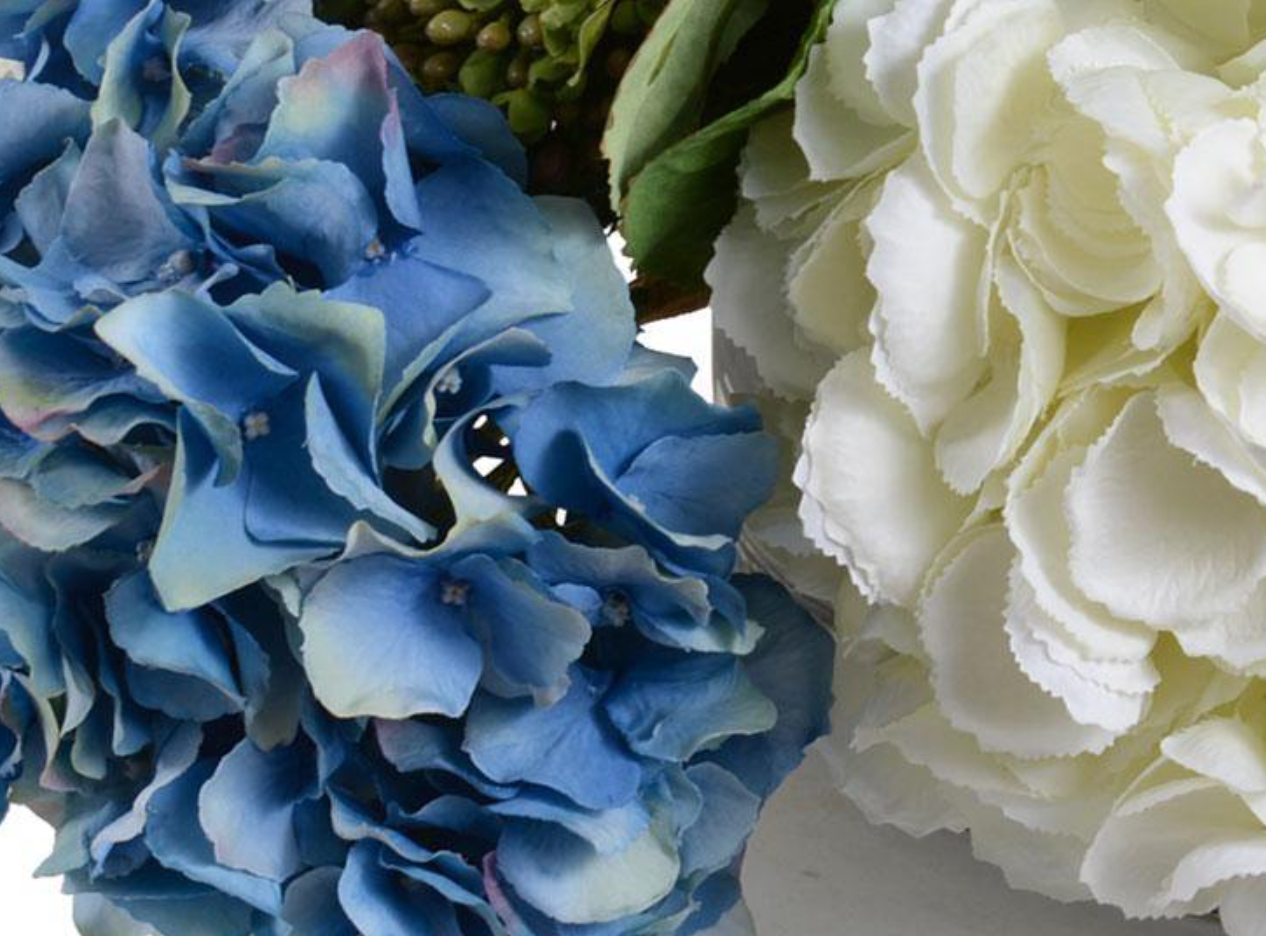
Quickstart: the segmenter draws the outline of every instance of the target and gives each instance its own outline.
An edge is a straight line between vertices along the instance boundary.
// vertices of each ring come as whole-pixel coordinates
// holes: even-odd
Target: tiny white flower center
[[[269,436],[272,430],[270,416],[265,412],[251,412],[244,417],[242,425],[245,438],[249,441],[257,440]]]
[[[463,385],[463,381],[460,373],[457,369],[453,369],[446,372],[439,380],[436,385],[436,391],[441,394],[456,394],[460,392]]]
[[[364,255],[366,259],[371,261],[378,260],[384,257],[387,252],[385,246],[379,238],[374,237],[365,248]]]

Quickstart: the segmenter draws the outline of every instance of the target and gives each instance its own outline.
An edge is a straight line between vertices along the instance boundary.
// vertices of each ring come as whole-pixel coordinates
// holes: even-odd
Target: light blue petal
[[[249,740],[244,740],[221,760],[214,774],[202,789],[198,799],[200,823],[214,847],[216,860],[228,867],[248,872],[269,880],[284,881],[302,869],[294,824],[294,811],[298,803],[314,794],[314,765],[308,751],[300,744],[263,753]]]
[[[61,229],[65,207],[73,181],[78,172],[82,154],[75,140],[70,140],[61,155],[34,175],[31,181],[19,194],[15,202],[15,213],[31,242],[41,254],[47,253]]]
[[[546,790],[528,789],[510,800],[490,805],[487,810],[495,815],[541,821],[559,825],[588,842],[599,854],[610,855],[625,849],[649,828],[650,816],[643,805],[636,801],[612,810],[587,810],[579,808],[564,798]]]
[[[553,360],[544,368],[500,368],[495,381],[499,389],[507,394],[540,389],[565,380],[597,385],[611,382],[624,370],[636,337],[635,313],[622,273],[618,270],[604,232],[592,212],[583,202],[574,199],[540,198],[536,204],[551,228],[554,254],[570,275],[572,311],[532,322],[528,328],[550,347]]]
[[[93,84],[100,84],[104,73],[104,60],[106,49],[112,37],[117,36],[134,16],[148,5],[144,0],[98,0],[77,4],[66,28],[63,41],[80,73]]]
[[[44,84],[9,80],[0,82],[0,112],[5,114],[6,126],[21,130],[0,134],[0,215],[6,214],[20,187],[26,184],[28,175],[54,161],[65,148],[69,139],[81,143],[87,138],[90,126],[88,104],[63,89]]]
[[[400,880],[380,863],[381,847],[369,842],[360,842],[352,848],[339,883],[338,892],[341,906],[349,919],[363,936],[416,936],[420,933],[433,933],[437,936],[460,936],[453,906],[435,892],[425,887],[406,889]]]
[[[518,794],[519,787],[495,784],[477,770],[469,758],[460,748],[460,729],[455,725],[439,725],[416,721],[395,721],[379,720],[374,723],[377,740],[384,757],[401,773],[407,774],[425,771],[441,772],[456,777],[486,797],[496,800],[505,800]]]
[[[832,636],[793,601],[785,589],[765,577],[743,575],[734,580],[746,600],[750,617],[766,631],[755,651],[743,661],[743,667],[757,688],[777,706],[778,720],[773,730],[761,736],[733,738],[710,758],[737,776],[756,794],[766,799],[801,762],[806,748],[829,730],[835,648]]]
[[[445,579],[441,569],[391,556],[372,556],[336,565],[314,588],[306,600],[299,626],[304,635],[303,658],[315,695],[332,714],[346,718],[368,716],[399,718],[430,714],[458,716],[466,709],[482,672],[482,652],[478,642],[466,632],[460,606],[443,603]]]
[[[569,693],[551,706],[537,706],[530,700],[505,700],[486,695],[477,696],[468,715],[464,748],[482,772],[498,783],[530,782],[560,792],[582,807],[598,810],[616,808],[632,801],[642,780],[640,763],[631,755],[600,709],[603,687],[599,676],[578,667],[572,669]]]
[[[489,668],[484,685],[499,695],[529,695],[543,699],[552,698],[566,691],[569,667],[579,659],[591,637],[590,624],[579,612],[553,599],[525,565],[509,559],[499,561],[479,554],[460,561],[451,568],[453,576],[470,583],[467,605],[471,629],[484,645]]]
[[[134,573],[120,579],[105,596],[105,611],[112,641],[138,666],[193,677],[221,694],[238,711],[245,702],[235,672],[225,631],[216,614],[207,608],[170,613],[164,609],[148,577],[142,573]]]
[[[132,18],[123,29],[112,37],[106,49],[104,70],[97,98],[91,108],[93,126],[99,128],[117,120],[132,128],[162,150],[176,142],[178,131],[192,104],[192,96],[177,68],[176,53],[190,20],[188,16],[168,7],[159,0],[152,1]]]
[[[228,4],[221,0],[181,0],[178,8],[192,16],[192,24],[180,47],[181,66],[199,65],[224,75],[236,74],[254,39],[288,17],[309,17],[312,12],[312,0],[236,0]]]
[[[92,270],[117,283],[131,283],[149,279],[172,255],[195,246],[187,235],[173,220],[174,213],[155,181],[154,157],[145,139],[117,119],[97,127],[87,143],[77,175],[69,191],[61,234],[71,256]]]
[[[704,763],[687,769],[687,775],[703,795],[703,808],[699,819],[687,829],[681,843],[682,875],[687,876],[700,872],[712,872],[727,867],[741,851],[759,816],[761,800],[730,773],[714,764]]]
[[[286,889],[282,919],[293,927],[297,936],[358,936],[354,927],[344,914],[338,900],[338,885],[342,872],[340,868],[327,866],[314,869],[295,879]]]
[[[520,897],[547,916],[561,923],[578,925],[610,922],[646,911],[672,893],[678,879],[681,861],[672,845],[656,829],[650,827],[624,849],[611,855],[600,854],[589,843],[558,826],[541,822],[520,821],[509,824],[496,852],[497,869]]]
[[[663,659],[650,654],[621,676],[605,700],[605,709],[632,749],[640,754],[671,762],[686,762],[701,750],[714,747],[731,736],[761,734],[772,728],[779,717],[776,707],[754,685],[737,658],[727,655],[695,655]]]
[[[328,546],[308,544],[261,544],[246,533],[245,516],[248,483],[244,478],[222,487],[216,485],[218,458],[208,439],[192,419],[182,412],[172,484],[169,492],[163,523],[149,563],[150,574],[164,606],[173,611],[199,607],[255,582],[331,552]]]

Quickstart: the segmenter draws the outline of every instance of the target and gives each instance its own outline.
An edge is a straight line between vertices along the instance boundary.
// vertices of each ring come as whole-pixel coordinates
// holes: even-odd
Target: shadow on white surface
[[[1222,936],[1220,926],[1207,921],[1126,922],[1117,911],[1085,904],[1065,905],[1034,894],[1010,891],[996,868],[974,861],[966,838],[943,833],[918,841],[893,829],[874,827],[831,786],[828,769],[820,756],[814,754],[771,802],[749,850],[744,882],[759,936]]]

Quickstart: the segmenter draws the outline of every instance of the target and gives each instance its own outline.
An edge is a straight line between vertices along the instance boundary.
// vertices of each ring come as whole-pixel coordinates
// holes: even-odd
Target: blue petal
[[[498,167],[521,188],[527,188],[528,168],[526,151],[511,130],[508,122],[498,108],[488,101],[461,94],[432,94],[424,102],[456,136],[478,150],[483,157]]]
[[[687,829],[681,843],[682,877],[702,872],[712,872],[727,867],[741,851],[759,816],[761,800],[730,773],[714,764],[702,763],[687,769],[687,775],[703,795],[703,808],[698,820]]]
[[[295,879],[286,889],[282,919],[293,927],[297,936],[358,936],[355,928],[343,913],[338,897],[338,884],[342,873],[340,868],[327,866],[316,868]]]
[[[119,34],[132,18],[148,5],[144,0],[97,0],[77,4],[64,33],[63,41],[80,73],[94,84],[100,84],[104,73],[104,60],[106,49],[111,39]]]
[[[256,165],[221,165],[203,160],[192,165],[192,170],[205,177],[206,188],[187,182],[168,181],[173,199],[180,206],[204,208],[216,226],[232,235],[277,249],[303,283],[332,287],[347,280],[365,260],[366,251],[376,235],[379,220],[372,198],[363,183],[343,164],[307,159],[293,163],[271,158]]]
[[[650,816],[643,805],[636,801],[613,810],[586,810],[547,790],[529,789],[509,800],[488,806],[488,811],[496,815],[554,823],[585,840],[600,854],[608,855],[616,853],[628,847],[650,827]]]
[[[159,0],[152,1],[109,40],[105,55],[105,65],[97,98],[92,107],[93,127],[106,126],[117,120],[132,128],[162,150],[176,142],[179,128],[190,109],[192,97],[177,68],[176,53],[189,23],[189,18],[169,8]]]
[[[65,149],[68,139],[81,144],[86,138],[90,127],[88,103],[59,88],[43,84],[0,80],[0,113],[4,113],[7,126],[21,131],[0,134],[0,215],[7,214],[12,200],[20,187],[26,183],[28,174],[52,162]]]
[[[302,869],[294,826],[294,811],[299,802],[314,795],[314,766],[309,750],[300,744],[263,753],[247,738],[226,755],[199,794],[198,807],[201,824],[214,847],[216,859],[225,866],[248,872],[269,880],[284,881]]]
[[[779,718],[775,705],[758,690],[735,657],[727,655],[697,655],[661,660],[649,655],[620,677],[605,701],[607,713],[635,752],[669,762],[686,762],[702,749],[712,748],[734,735],[758,735],[769,731]]]
[[[173,211],[155,181],[153,155],[144,138],[116,119],[97,127],[86,145],[77,176],[69,191],[61,234],[71,255],[92,270],[117,283],[132,283],[148,279],[174,254],[194,246],[187,234],[175,223]]]
[[[244,701],[235,675],[224,632],[214,613],[207,609],[170,613],[163,608],[148,577],[141,573],[135,573],[119,580],[105,597],[105,610],[112,640],[139,666],[193,677],[224,696],[226,701],[239,710]]]
[[[417,721],[391,721],[381,720],[375,722],[375,733],[384,757],[402,774],[422,772],[439,772],[456,777],[484,796],[496,800],[503,800],[518,795],[519,787],[494,784],[475,767],[468,756],[460,748],[460,732],[456,725],[443,726]]]
[[[360,842],[352,848],[339,883],[338,892],[341,906],[349,919],[363,936],[417,936],[419,932],[448,936],[460,936],[454,908],[447,900],[428,888],[406,889],[401,881],[380,862],[381,847],[369,842]]]
[[[16,214],[36,250],[43,254],[48,252],[60,231],[71,186],[78,172],[82,154],[78,145],[72,139],[58,158],[40,170],[19,194],[15,202]]]
[[[678,881],[681,861],[669,841],[652,826],[622,850],[608,855],[599,854],[589,843],[558,826],[540,822],[522,821],[510,823],[497,849],[497,869],[522,899],[557,922],[580,925],[610,922],[646,911],[670,894]]]
[[[192,17],[192,24],[180,47],[181,65],[200,65],[224,75],[236,73],[253,40],[287,17],[308,17],[312,11],[312,0],[236,0],[228,4],[221,0],[181,0],[175,6]]]
[[[252,912],[249,906],[216,890],[155,866],[149,866],[122,879],[97,879],[90,882],[79,875],[68,875],[65,889],[72,894],[93,892],[111,901],[136,920],[149,925],[162,936],[251,936]]]
[[[539,707],[529,700],[503,700],[485,694],[476,698],[467,720],[464,748],[482,772],[498,783],[529,782],[558,791],[582,807],[599,810],[622,806],[634,799],[641,782],[641,767],[606,720],[600,706],[603,689],[600,677],[576,666],[571,673],[571,687],[565,697],[552,705]]]
[[[570,275],[572,311],[533,322],[527,327],[551,348],[553,358],[547,367],[530,369],[500,368],[495,383],[505,394],[539,389],[568,380],[597,385],[611,382],[624,369],[636,337],[635,313],[622,273],[617,268],[604,233],[592,211],[582,202],[573,199],[541,198],[536,203],[551,229],[554,254]]]
[[[549,698],[566,689],[569,667],[581,657],[592,632],[586,619],[573,609],[552,599],[526,566],[512,560],[496,560],[479,554],[453,564],[451,574],[471,585],[467,602],[472,630],[482,640],[490,669],[484,685],[500,695],[532,695],[538,698]]]
[[[739,576],[734,580],[747,602],[750,616],[765,630],[765,636],[742,665],[757,688],[776,705],[779,719],[773,730],[761,736],[733,738],[710,758],[740,778],[756,795],[769,797],[804,758],[804,750],[829,730],[835,648],[831,635],[794,602],[784,588],[761,576]]]
[[[164,606],[171,610],[195,608],[269,576],[331,552],[326,544],[262,544],[246,533],[245,517],[248,483],[244,477],[224,487],[216,484],[219,460],[207,437],[185,412],[181,414],[176,459],[162,527],[148,567]]]
[[[439,567],[389,556],[374,556],[339,564],[315,586],[306,601],[299,624],[304,636],[303,659],[316,696],[329,711],[340,717],[376,716],[395,719],[424,714],[459,715],[466,709],[482,672],[482,652],[478,642],[467,633],[459,606],[443,603],[444,573]]]

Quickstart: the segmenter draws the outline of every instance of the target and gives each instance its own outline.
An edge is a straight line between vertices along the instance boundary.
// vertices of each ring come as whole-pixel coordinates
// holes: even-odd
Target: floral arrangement
[[[977,856],[1000,865],[1012,884],[1067,900],[1096,900],[1143,919],[1217,913],[1231,936],[1257,933],[1266,914],[1266,718],[1258,680],[1266,671],[1266,446],[1259,381],[1266,358],[1266,308],[1263,304],[1263,5],[1041,0],[841,3],[795,90],[795,106],[757,125],[742,158],[742,206],[720,239],[708,274],[720,329],[751,356],[767,393],[806,414],[795,479],[806,536],[847,570],[864,603],[843,590],[836,613],[849,642],[835,748],[842,786],[870,817],[920,836],[938,829],[969,830]]]
[[[689,391],[687,365],[636,346],[633,306],[596,219],[582,202],[525,195],[526,156],[493,105],[457,94],[423,95],[379,37],[318,22],[301,0],[30,2],[0,10],[0,49],[23,77],[0,80],[0,792],[54,824],[57,844],[40,873],[64,876],[83,933],[182,936],[388,936],[421,931],[468,936],[685,936],[705,932],[737,902],[741,851],[763,803],[825,728],[831,677],[831,640],[768,579],[734,574],[738,529],[772,487],[776,455],[753,410],[714,408]]]

